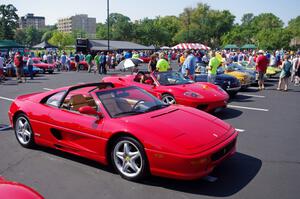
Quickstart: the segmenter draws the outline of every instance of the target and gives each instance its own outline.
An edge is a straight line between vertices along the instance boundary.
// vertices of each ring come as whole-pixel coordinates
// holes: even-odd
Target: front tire
[[[25,147],[26,148],[34,148],[35,144],[34,139],[34,134],[28,118],[25,114],[19,114],[16,118],[14,124],[14,129],[16,137],[21,146]]]
[[[176,100],[175,99],[172,95],[168,94],[164,94],[163,96],[162,94],[162,99],[163,103],[167,105],[176,104]]]
[[[131,137],[120,137],[115,141],[111,150],[111,161],[113,166],[122,178],[132,181],[138,181],[146,177],[148,173],[148,165],[146,156],[142,145],[135,139]]]

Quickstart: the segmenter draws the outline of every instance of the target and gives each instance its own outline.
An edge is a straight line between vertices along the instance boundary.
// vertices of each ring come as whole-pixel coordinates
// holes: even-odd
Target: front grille
[[[225,156],[228,152],[232,150],[232,149],[235,145],[236,139],[234,140],[230,143],[218,151],[214,153],[211,157],[212,161],[216,161],[220,159]]]

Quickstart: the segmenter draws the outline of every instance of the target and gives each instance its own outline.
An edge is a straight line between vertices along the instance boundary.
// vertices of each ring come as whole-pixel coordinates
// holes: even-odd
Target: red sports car
[[[80,61],[79,64],[79,70],[88,70],[88,65],[86,61]],[[71,59],[70,66],[71,64],[70,69],[71,70],[76,70],[74,58],[73,56]]]
[[[46,63],[42,62],[40,58],[35,58],[34,56],[33,61],[33,66],[34,66],[41,69],[43,72],[44,73],[48,72],[48,73],[52,74],[53,73],[56,66],[56,64],[55,63],[51,64]],[[27,58],[24,58],[23,61],[26,62],[27,62]]]
[[[45,199],[39,193],[29,187],[26,186],[17,182],[13,182],[5,180],[4,178],[0,177],[0,198],[7,199]]]
[[[104,77],[102,81],[105,82],[111,82],[118,86],[127,86],[132,85],[137,86],[142,88],[150,93],[161,93],[162,101],[166,104],[179,104],[193,107],[204,111],[209,112],[219,111],[227,106],[227,102],[229,98],[228,94],[224,90],[218,86],[209,83],[203,82],[198,82],[196,83],[186,79],[180,73],[173,71],[167,71],[169,72],[154,73],[140,72],[136,75],[114,76]]]
[[[142,89],[134,86],[126,87],[116,87],[111,83],[91,83],[61,88],[46,92],[23,95],[16,98],[10,108],[8,115],[18,141],[24,147],[32,147],[36,144],[50,147],[95,160],[104,164],[111,164],[122,177],[129,180],[138,180],[144,177],[149,173],[160,176],[179,179],[196,179],[207,175],[220,163],[234,154],[236,149],[237,132],[232,126],[211,115],[193,108],[177,105],[166,105],[155,97]]]

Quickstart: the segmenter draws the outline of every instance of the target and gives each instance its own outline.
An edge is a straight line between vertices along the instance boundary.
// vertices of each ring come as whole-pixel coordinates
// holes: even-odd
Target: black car
[[[236,78],[232,76],[224,74],[218,74],[216,77],[215,83],[214,84],[218,85],[224,90],[232,97],[237,94],[241,87],[240,81]],[[208,73],[202,73],[200,74],[196,74],[195,76],[195,80],[193,81],[200,82],[207,82]]]

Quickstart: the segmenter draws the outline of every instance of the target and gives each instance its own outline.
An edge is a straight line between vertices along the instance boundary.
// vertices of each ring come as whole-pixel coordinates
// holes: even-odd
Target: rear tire
[[[113,144],[110,152],[112,165],[122,178],[132,181],[137,181],[141,180],[147,176],[149,172],[148,171],[148,164],[145,152],[144,151],[143,146],[135,139],[131,137],[121,137],[116,140]]]
[[[16,137],[21,146],[25,147],[26,148],[34,148],[35,146],[34,138],[34,134],[30,123],[28,117],[24,114],[18,114],[14,122],[14,129]]]

